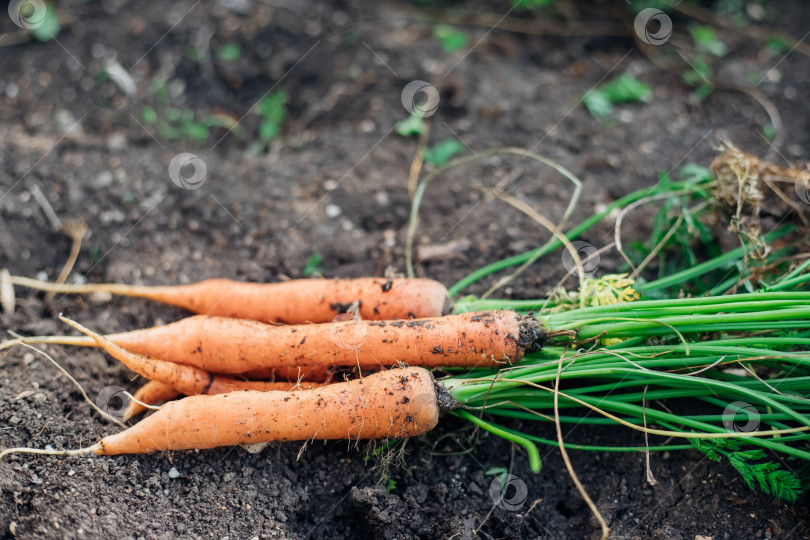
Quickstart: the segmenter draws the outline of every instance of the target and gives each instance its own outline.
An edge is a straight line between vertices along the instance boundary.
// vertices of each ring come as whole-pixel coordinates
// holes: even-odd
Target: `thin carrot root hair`
[[[31,345],[20,341],[20,336],[10,331],[9,333],[18,338],[9,341],[13,344],[18,344],[30,349],[44,357],[61,371],[77,388],[86,402],[97,412],[103,417],[123,428],[127,427],[126,425],[97,406],[89,397],[84,389],[75,378],[70,375],[54,358],[45,352]],[[89,447],[72,450],[41,449],[26,447],[16,447],[7,449],[0,451],[0,461],[7,455],[23,453],[46,455],[81,455],[91,453],[97,453],[100,447],[99,442]]]
[[[318,383],[247,381],[216,374],[194,367],[151,358],[130,352],[107,338],[60,314],[60,320],[92,338],[109,354],[120,361],[127,367],[145,378],[171,386],[181,393],[187,395],[218,394],[241,390],[269,391],[274,390],[286,391],[296,389],[305,389],[314,388]]]
[[[123,428],[126,428],[126,425],[116,418],[100,408],[90,399],[84,389],[72,375],[66,370],[51,356],[45,352],[29,344],[18,341],[14,344],[18,344],[30,349],[46,358],[50,362],[64,375],[70,380],[79,391],[86,402],[97,412],[106,419],[118,425]],[[15,332],[9,331],[11,335],[19,337]]]
[[[334,369],[317,365],[298,365],[300,366],[257,368],[240,373],[234,372],[248,379],[272,382],[293,382],[329,383],[333,379]],[[0,342],[0,351],[8,349],[18,345],[50,344],[99,348],[99,343],[89,335],[77,336],[60,335],[20,336],[15,334],[15,338]],[[111,338],[116,335],[104,337]],[[123,348],[130,350],[127,346]],[[118,334],[125,335],[130,333]]]
[[[97,454],[101,448],[100,442],[85,448],[67,450],[43,449],[25,447],[18,447],[6,449],[0,452],[0,461],[7,455],[26,453],[27,454],[53,455],[64,456],[70,456],[90,454],[94,453]]]
[[[178,397],[182,394],[172,386],[158,381],[149,381],[138,389],[129,401],[126,408],[122,414],[122,421],[125,422],[133,417],[142,413],[151,408],[160,409],[156,405],[163,402],[167,402]]]

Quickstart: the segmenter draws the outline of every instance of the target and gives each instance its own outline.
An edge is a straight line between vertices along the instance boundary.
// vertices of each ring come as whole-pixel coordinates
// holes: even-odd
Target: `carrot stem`
[[[496,425],[488,422],[462,409],[458,409],[452,412],[458,416],[465,419],[487,431],[497,436],[523,446],[527,451],[530,467],[533,472],[539,473],[541,469],[541,460],[537,446],[532,442],[526,438],[513,432],[507,431]]]

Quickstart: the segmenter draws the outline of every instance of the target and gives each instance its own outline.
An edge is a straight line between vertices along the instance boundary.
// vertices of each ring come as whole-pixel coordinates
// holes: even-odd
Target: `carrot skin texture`
[[[358,366],[362,369],[396,365],[401,362],[425,366],[493,366],[517,362],[525,353],[520,341],[523,318],[513,311],[489,311],[406,321],[346,321],[313,325],[274,326],[253,321],[216,317],[194,316],[168,325],[106,336],[111,341],[132,352],[149,357],[185,364],[215,373],[243,373],[258,369],[275,368],[297,370],[297,366]]]
[[[261,391],[287,391],[295,389],[309,389],[320,385],[320,383],[306,383],[253,381],[237,379],[227,375],[216,374],[193,366],[153,358],[127,350],[106,337],[98,334],[72,321],[67,320],[59,316],[62,320],[91,337],[109,354],[120,361],[131,370],[150,380],[174,387],[178,391],[186,395],[211,394],[219,394],[242,390]]]
[[[240,374],[246,378],[252,380],[283,381],[302,381],[324,383],[329,382],[332,378],[332,374],[330,370],[321,366],[312,366],[310,365],[275,369],[271,368],[264,368],[246,371]]]
[[[437,425],[440,414],[434,383],[429,371],[419,368],[401,368],[381,372],[364,378],[298,392],[264,392],[246,391],[210,396],[193,396],[165,404],[160,410],[126,430],[103,438],[96,452],[105,455],[173,450],[200,449],[274,441],[289,441],[317,439],[360,439],[409,437],[429,431]]]
[[[158,381],[149,381],[132,396],[136,399],[130,401],[126,410],[122,416],[123,422],[146,411],[147,407],[140,404],[154,405],[172,400],[183,394],[172,386]],[[321,385],[318,383],[311,383],[303,382],[299,384],[292,382],[239,381],[224,381],[220,378],[215,377],[211,385],[206,391],[206,395],[212,395],[244,390],[263,391],[289,391],[310,389]]]
[[[322,383],[311,382],[275,381],[277,382],[263,381],[256,381],[236,379],[224,376],[215,375],[210,386],[204,392],[205,395],[212,395],[243,391],[256,391],[260,392],[277,391],[286,392],[296,390],[307,390],[322,386]]]
[[[434,317],[442,315],[444,304],[448,296],[446,288],[439,282],[420,278],[412,279],[358,278],[354,279],[311,279],[272,283],[249,283],[225,279],[212,279],[193,284],[177,286],[152,287],[141,296],[180,307],[195,313],[201,314],[289,324],[322,323],[331,321],[353,303],[360,300],[359,314],[362,319],[379,320]]]

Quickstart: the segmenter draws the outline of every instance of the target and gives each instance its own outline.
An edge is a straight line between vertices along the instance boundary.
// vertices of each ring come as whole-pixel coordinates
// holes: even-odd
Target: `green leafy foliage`
[[[760,461],[766,458],[765,452],[761,450],[746,450],[727,454],[729,461],[740,474],[751,490],[758,488],[765,493],[792,503],[802,491],[802,487],[800,479],[790,471],[780,468],[779,464],[769,461]]]
[[[257,111],[261,118],[259,124],[259,138],[262,143],[266,144],[280,135],[282,123],[287,114],[287,110],[286,105],[288,101],[288,94],[283,90],[276,90],[262,99],[257,106]]]
[[[152,84],[153,91],[153,95],[156,101],[160,105],[167,105],[169,102],[169,98],[167,85],[167,81],[163,78],[156,78]]]
[[[438,40],[441,45],[443,52],[450,54],[463,48],[467,45],[468,37],[466,33],[451,26],[443,24],[439,24],[434,29],[434,37]]]
[[[659,178],[659,188],[663,191],[672,191],[673,195],[664,199],[652,222],[652,229],[648,240],[644,243],[635,242],[630,245],[631,257],[637,265],[655,249],[659,249],[659,277],[663,277],[699,263],[701,258],[695,250],[696,244],[713,256],[721,254],[719,248],[711,241],[712,235],[710,228],[704,224],[692,208],[696,201],[709,200],[711,196],[707,189],[700,187],[712,180],[711,172],[706,168],[695,164],[688,164],[681,169],[678,181],[686,183],[686,189],[674,190],[672,181],[667,173],[662,171]],[[695,282],[690,285],[696,290],[702,290],[705,284]],[[716,283],[716,275],[701,277],[708,282]]]
[[[41,24],[30,30],[32,36],[37,40],[43,42],[53,41],[59,33],[61,28],[58,15],[52,5],[47,4],[44,18]]]
[[[697,439],[691,438],[688,439],[689,443],[704,454],[709,459],[716,462],[718,462],[722,459],[716,450],[717,443],[708,439]]]
[[[680,180],[685,181],[690,187],[696,187],[705,182],[712,181],[712,176],[711,171],[707,168],[699,164],[691,163],[683,166],[680,171]],[[703,193],[707,196],[709,195],[705,190]]]
[[[239,59],[241,55],[241,46],[237,43],[228,43],[221,45],[217,48],[216,53],[217,57],[221,60],[228,62],[233,62]]]
[[[792,503],[804,489],[800,477],[791,471],[781,468],[779,464],[767,460],[767,455],[762,449],[741,449],[742,443],[735,439],[689,439],[690,443],[710,459],[714,461],[721,461],[721,455],[726,456],[729,462],[739,473],[750,489],[754,490],[758,489],[767,494]]]
[[[682,79],[688,86],[696,87],[695,94],[701,101],[707,97],[714,89],[714,73],[711,65],[705,55],[700,54],[693,57],[690,61],[690,69],[682,73]]]
[[[221,114],[216,114],[204,116],[199,120],[195,119],[194,111],[168,107],[159,111],[148,105],[141,108],[141,115],[146,125],[154,125],[161,136],[170,139],[190,140],[199,142],[204,141],[210,136],[210,127],[221,127],[227,129],[237,135],[241,135],[242,129],[238,122],[229,116]]]
[[[144,106],[141,111],[142,117],[145,122],[149,124],[153,123],[157,121],[157,113],[153,107],[149,106]]]
[[[211,137],[211,127],[224,128],[236,135],[242,136],[242,127],[236,119],[224,113],[206,114],[199,114],[192,110],[171,106],[171,101],[165,80],[157,78],[152,84],[152,99],[150,103],[142,106],[141,111],[141,117],[147,126],[153,126],[161,137],[173,140],[186,140],[201,143]]]
[[[595,89],[588,91],[583,98],[583,102],[590,113],[595,117],[600,118],[608,116],[613,113],[615,104],[623,103],[642,102],[647,100],[652,96],[652,91],[649,85],[637,79],[632,74],[624,74],[619,77]]]
[[[707,26],[691,26],[689,29],[697,49],[701,51],[706,52],[719,57],[725,56],[728,51],[727,46],[717,38],[714,28]]]
[[[441,141],[435,145],[424,150],[423,155],[424,162],[436,166],[440,166],[446,163],[453,157],[464,150],[463,144],[455,138],[448,138]]]
[[[169,139],[184,139],[196,141],[203,141],[207,139],[209,135],[208,127],[204,124],[195,120],[195,115],[194,111],[169,107],[162,111],[162,117],[155,116],[158,133],[163,137]],[[151,117],[150,111],[142,111],[143,118],[148,122]]]
[[[323,256],[317,252],[310,256],[302,270],[302,276],[309,277],[317,274],[321,274],[320,264],[323,262]]]
[[[209,127],[220,127],[226,129],[239,136],[243,135],[243,131],[242,127],[236,119],[226,114],[212,114],[204,117],[201,121],[203,124]]]
[[[515,10],[522,11],[528,11],[551,7],[555,4],[556,0],[517,0],[514,4]]]
[[[791,50],[791,46],[789,42],[780,36],[773,35],[767,38],[766,44],[770,56],[774,56],[786,53]]]
[[[391,493],[395,491],[397,486],[396,487],[396,482],[392,477],[391,479],[390,477],[386,479],[386,492]]]
[[[406,119],[398,122],[395,128],[396,133],[403,137],[418,136],[425,132],[426,126],[423,117],[416,115],[411,115]]]
[[[507,468],[503,467],[490,467],[485,473],[486,476],[494,476],[499,483],[501,489],[503,489],[506,479],[509,473]]]
[[[200,52],[199,48],[193,45],[187,45],[185,51],[188,59],[194,62],[199,62],[202,56]]]

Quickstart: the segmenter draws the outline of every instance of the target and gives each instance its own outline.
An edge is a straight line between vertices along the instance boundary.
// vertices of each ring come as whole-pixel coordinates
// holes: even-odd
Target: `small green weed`
[[[406,119],[398,122],[395,128],[396,133],[403,137],[418,136],[425,132],[426,126],[423,117],[416,115],[411,115]]]
[[[449,54],[455,52],[465,47],[468,41],[468,37],[466,33],[451,26],[443,24],[439,24],[434,29],[434,37],[440,42],[443,52]]]
[[[455,138],[448,138],[443,140],[431,147],[425,149],[423,153],[424,162],[435,166],[439,166],[443,165],[456,155],[463,152],[464,148],[463,144]]]
[[[588,91],[583,98],[583,102],[590,113],[597,118],[605,118],[613,113],[615,104],[624,103],[643,102],[648,100],[652,95],[652,91],[649,85],[637,79],[632,74],[625,74],[595,89]]]

